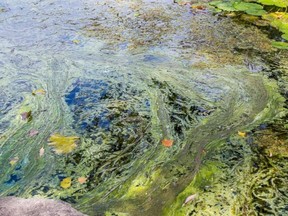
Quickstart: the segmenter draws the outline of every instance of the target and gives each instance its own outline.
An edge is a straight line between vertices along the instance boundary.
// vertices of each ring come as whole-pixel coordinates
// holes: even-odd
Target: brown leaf
[[[32,129],[29,133],[28,135],[31,137],[38,135],[39,131]]]
[[[32,112],[30,111],[26,112],[24,112],[20,114],[21,116],[21,118],[23,121],[28,120],[26,121],[31,121],[32,119]]]
[[[205,10],[206,9],[205,6],[201,5],[192,5],[191,8],[194,9],[201,10]]]
[[[163,139],[161,142],[163,146],[167,147],[171,147],[173,144],[173,140],[167,139]]]
[[[32,93],[32,95],[35,95],[33,96],[38,95],[45,95],[46,93],[47,92],[43,89],[36,89],[38,90],[34,90]]]

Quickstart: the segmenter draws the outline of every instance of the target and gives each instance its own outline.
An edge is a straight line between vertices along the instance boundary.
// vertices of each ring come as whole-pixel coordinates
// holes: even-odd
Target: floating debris
[[[38,90],[34,90],[32,93],[32,95],[35,95],[33,96],[38,95],[45,95],[46,93],[47,92],[43,89],[36,89]]]
[[[85,177],[80,177],[77,179],[80,184],[83,184],[87,182],[87,178]]]
[[[39,151],[39,156],[42,157],[44,155],[45,151],[45,150],[42,146],[41,149]]]
[[[238,135],[244,138],[245,136],[246,138],[246,132],[244,132],[238,131]]]
[[[72,178],[70,177],[66,177],[68,178],[65,178],[61,181],[60,186],[65,189],[69,188],[70,187],[71,187],[72,182]]]
[[[18,162],[19,158],[18,156],[15,157],[10,159],[9,164],[13,166],[14,165]]]
[[[26,111],[28,112],[24,112],[20,114],[21,118],[21,120],[25,121],[29,121],[28,122],[32,120],[32,111]]]
[[[28,135],[31,137],[33,137],[39,134],[39,131],[34,129],[31,130],[31,132],[30,130]]]
[[[50,136],[49,141],[51,143],[47,144],[54,147],[54,151],[58,154],[66,154],[72,152],[77,146],[76,142],[79,140],[79,137],[75,136],[64,136],[60,134],[57,133]]]
[[[163,146],[167,147],[171,147],[173,144],[173,140],[167,139],[163,139],[161,142]]]
[[[188,203],[194,200],[195,200],[195,199],[197,196],[197,194],[193,194],[189,196],[185,199],[185,200],[182,206],[182,207],[186,205]]]

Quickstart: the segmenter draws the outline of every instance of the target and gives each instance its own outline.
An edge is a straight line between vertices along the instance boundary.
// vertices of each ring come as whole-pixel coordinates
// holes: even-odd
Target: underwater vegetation
[[[170,1],[131,1],[121,0],[69,1],[69,5],[64,1],[40,1],[8,3],[0,14],[2,27],[0,31],[2,50],[0,54],[0,133],[0,196],[41,197],[63,200],[87,215],[170,215],[264,215],[287,214],[287,142],[286,137],[287,121],[288,75],[287,50],[274,48],[285,46],[286,18],[284,3],[269,3],[238,1],[224,1],[207,4],[189,5],[187,1]],[[271,44],[269,31],[279,32]]]
[[[247,2],[243,1],[234,0],[232,1],[213,1],[209,3],[210,5],[216,7],[218,12],[222,11],[226,13],[227,16],[236,16],[245,21],[252,23],[257,26],[269,26],[273,27],[282,33],[281,38],[283,40],[277,40],[272,42],[273,46],[280,49],[288,49],[288,42],[287,44],[288,36],[288,14],[286,11],[288,6],[288,2],[284,0],[265,0],[251,1]],[[229,12],[237,12],[238,14],[234,13],[234,14]]]

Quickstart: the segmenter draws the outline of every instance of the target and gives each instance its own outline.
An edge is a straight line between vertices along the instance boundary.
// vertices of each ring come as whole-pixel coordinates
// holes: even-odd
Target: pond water
[[[1,69],[0,78],[0,192],[0,196],[39,197],[58,199],[71,203],[78,210],[89,215],[209,215],[242,215],[246,212],[264,214],[287,213],[284,182],[287,178],[287,165],[281,158],[288,156],[277,149],[272,153],[265,143],[275,143],[286,153],[285,139],[267,124],[285,116],[285,93],[287,64],[285,51],[280,53],[271,46],[270,40],[265,33],[256,27],[213,14],[207,10],[193,10],[188,6],[180,6],[172,1],[77,0],[64,1],[50,0],[11,0],[0,4]],[[253,174],[261,179],[251,185],[245,181],[245,175],[253,179]],[[189,195],[197,195],[194,201],[183,204]],[[256,151],[252,146],[260,146],[266,154]],[[252,168],[256,162],[260,168],[252,172]],[[273,182],[267,187],[268,178]],[[278,154],[277,160],[271,160]],[[269,162],[264,162],[270,156]]]

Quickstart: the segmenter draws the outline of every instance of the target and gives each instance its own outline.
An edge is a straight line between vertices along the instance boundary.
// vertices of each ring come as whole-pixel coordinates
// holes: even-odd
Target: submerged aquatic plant
[[[282,37],[283,41],[273,41],[271,46],[281,49],[287,49],[288,45],[286,42],[288,39],[288,13],[285,11],[279,12],[280,8],[288,6],[288,1],[282,0],[259,0],[255,3],[246,2],[244,1],[233,0],[229,1],[213,1],[209,3],[216,8],[221,11],[228,12],[236,11],[237,12],[242,12],[251,16],[243,16],[243,14],[240,15],[240,19],[244,20],[254,24],[258,26],[263,26],[270,25],[278,30],[283,33],[281,37]],[[266,5],[274,5],[276,8],[266,8]]]

